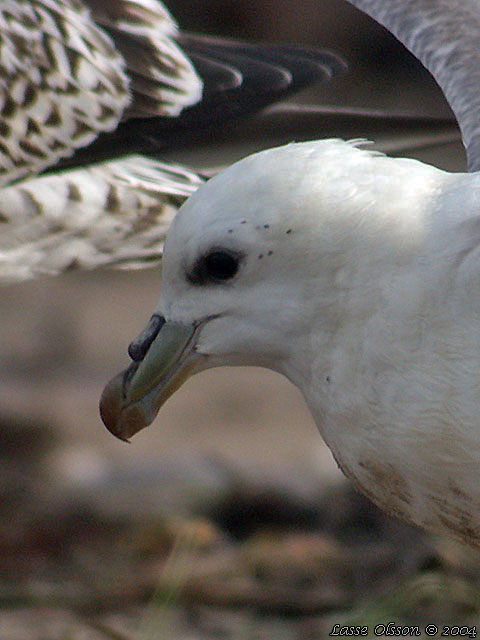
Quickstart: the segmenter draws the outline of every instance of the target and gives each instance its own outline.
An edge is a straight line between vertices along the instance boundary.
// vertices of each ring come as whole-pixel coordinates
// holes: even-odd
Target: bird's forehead
[[[182,207],[176,217],[168,234],[165,249],[164,269],[171,260],[177,260],[181,257],[188,262],[213,247],[240,249],[247,251],[266,240],[267,230],[271,241],[277,233],[282,216],[275,192],[271,185],[251,171],[239,170],[235,167],[214,178],[195,193]]]
[[[241,223],[246,220],[251,222],[254,218],[257,223],[265,223],[279,209],[278,205],[282,202],[281,192],[283,183],[280,177],[282,174],[277,171],[268,163],[262,165],[258,159],[254,161],[244,161],[236,164],[216,176],[196,192],[179,211],[173,228],[176,233],[194,233],[202,231],[228,230],[231,223]]]
[[[332,147],[337,152],[351,151],[351,146],[337,141],[324,141],[312,143],[292,144],[258,153],[241,160],[213,178],[197,190],[181,208],[171,228],[166,248],[167,254],[170,245],[177,244],[183,245],[191,239],[196,240],[209,236],[231,235],[236,227],[239,234],[243,233],[244,239],[252,238],[252,227],[259,231],[266,225],[270,225],[272,233],[280,229],[281,225],[302,217],[306,209],[305,195],[310,191],[304,188],[305,184],[311,184],[315,176],[318,184],[320,170]]]

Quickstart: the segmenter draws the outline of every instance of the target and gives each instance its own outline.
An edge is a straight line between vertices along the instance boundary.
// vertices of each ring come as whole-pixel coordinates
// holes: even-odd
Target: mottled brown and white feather
[[[93,21],[88,8],[76,0],[4,0],[0,6],[0,186],[38,172],[93,141],[100,132],[112,130],[116,127],[130,100],[124,61],[108,37]]]
[[[0,282],[10,282],[63,271],[74,266],[90,268],[106,264],[131,267],[140,262],[149,263],[160,257],[166,230],[177,208],[203,181],[194,172],[136,155],[44,176],[37,174],[95,140],[99,134],[115,130],[121,120],[134,114],[176,115],[201,98],[202,84],[190,62],[173,40],[177,32],[176,23],[158,0],[116,0],[106,3],[95,0],[2,0],[0,8]]]
[[[126,117],[165,116],[178,116],[185,107],[193,105],[201,99],[202,91],[202,83],[191,62],[174,40],[178,34],[177,25],[163,4],[156,0],[116,0],[112,3],[101,0],[85,0],[92,12],[93,17],[110,35],[117,49],[122,55],[126,64],[130,80],[130,87],[133,99],[125,114]]]
[[[2,189],[0,203],[0,282],[20,281],[41,275],[52,275],[75,267],[89,269],[105,265],[132,268],[140,263],[144,266],[160,259],[167,229],[180,204],[204,182],[193,171],[140,156],[131,156],[126,158],[30,179]]]
[[[107,3],[94,0],[4,0],[0,5],[0,186],[41,171],[94,141],[100,133],[114,130],[121,119],[135,115],[177,115],[185,108],[201,98],[202,84],[190,62],[173,40],[177,33],[176,24],[162,4],[156,0],[113,0]]]
[[[160,257],[166,230],[177,208],[204,181],[194,172],[138,155],[147,152],[155,157],[166,140],[203,127],[215,126],[264,107],[315,80],[327,78],[345,66],[332,52],[279,46],[255,45],[182,35],[161,0],[0,0],[0,281],[11,282],[46,274],[55,274],[74,267],[91,268],[103,265],[128,266],[150,264]],[[199,67],[206,89],[194,67]],[[49,169],[50,175],[37,175]]]

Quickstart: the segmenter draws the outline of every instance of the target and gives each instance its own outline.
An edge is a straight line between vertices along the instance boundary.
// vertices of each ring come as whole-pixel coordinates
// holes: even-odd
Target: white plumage
[[[151,422],[166,399],[191,373],[214,366],[244,364],[266,366],[287,376],[302,392],[320,430],[342,469],[361,490],[386,510],[430,529],[446,531],[469,543],[480,545],[480,487],[476,476],[480,460],[479,388],[480,332],[480,173],[451,174],[410,159],[393,159],[341,140],[326,140],[280,147],[244,159],[200,188],[180,210],[166,239],[162,295],[149,328],[130,348],[133,364],[106,386],[100,407],[108,429],[126,439]],[[480,34],[479,2],[446,3],[441,0],[354,0],[356,4],[391,26],[449,87],[449,97],[463,129],[471,166],[477,168],[478,90],[462,92],[467,75],[457,70],[457,59],[478,70],[479,58],[470,36]],[[469,56],[454,54],[465,46]]]

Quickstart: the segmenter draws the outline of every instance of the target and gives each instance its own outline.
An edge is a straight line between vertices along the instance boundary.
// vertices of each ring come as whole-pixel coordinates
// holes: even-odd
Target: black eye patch
[[[225,282],[233,278],[238,271],[240,264],[241,256],[238,254],[229,250],[221,249],[214,249],[198,259],[191,273],[187,275],[188,280],[194,284],[201,285],[211,283],[220,283]]]

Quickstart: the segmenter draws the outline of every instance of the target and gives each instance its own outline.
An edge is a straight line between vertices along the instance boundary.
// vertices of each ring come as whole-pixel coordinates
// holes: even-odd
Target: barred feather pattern
[[[203,180],[195,173],[183,168],[140,156],[131,156],[126,158],[30,179],[16,185],[2,189],[0,201],[0,281],[4,283],[19,281],[42,275],[52,275],[74,268],[90,269],[106,265],[128,268],[153,264],[161,258],[165,234],[180,204],[199,187]]]
[[[177,24],[162,3],[157,0],[116,0],[108,2],[104,0],[85,0],[86,4],[90,7],[94,20],[104,28],[111,37],[117,49],[125,60],[130,80],[130,87],[133,99],[124,117],[178,116],[184,108],[196,104],[202,97],[202,82],[189,59],[175,42],[178,31]]]
[[[92,21],[89,10],[79,0],[3,0],[0,6],[0,186],[41,170],[93,141],[100,132],[112,130],[116,127],[130,100],[127,75],[123,58],[116,50],[108,36]]]
[[[131,156],[61,172],[38,176],[42,171],[94,141],[101,133],[115,130],[122,119],[133,115],[178,115],[183,109],[201,98],[202,84],[190,62],[173,41],[177,33],[176,24],[159,0],[0,0],[0,281],[4,283],[60,272],[73,268],[91,268],[106,265],[130,268],[154,262],[160,258],[166,231],[178,207],[203,181],[195,172],[140,156]]]

